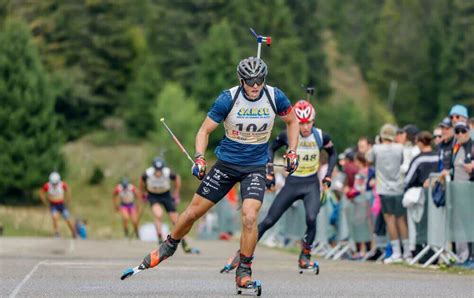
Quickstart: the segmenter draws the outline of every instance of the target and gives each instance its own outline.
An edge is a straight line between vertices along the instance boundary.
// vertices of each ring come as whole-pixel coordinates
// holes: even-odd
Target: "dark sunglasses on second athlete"
[[[468,132],[466,129],[455,129],[455,134],[464,134]]]
[[[265,78],[263,77],[259,77],[255,78],[249,79],[244,79],[245,84],[249,86],[254,86],[256,84],[260,86],[261,85],[265,82]]]
[[[434,138],[442,138],[442,135],[434,135]]]

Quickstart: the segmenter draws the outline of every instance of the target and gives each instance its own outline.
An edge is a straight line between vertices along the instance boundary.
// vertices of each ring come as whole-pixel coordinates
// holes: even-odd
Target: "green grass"
[[[424,268],[419,265],[414,266],[406,264],[407,263],[401,263],[399,264],[394,264],[392,265],[399,266],[414,269],[424,270],[425,271],[437,271],[451,274],[462,275],[474,275],[474,270],[469,269],[457,266],[448,266],[445,264],[428,266],[427,268]]]
[[[52,227],[51,220],[49,216],[49,212],[46,207],[16,207],[0,206],[0,221],[3,225],[4,231],[3,236],[52,236]],[[65,229],[64,232],[68,232]]]
[[[122,131],[100,130],[93,132],[82,138],[82,140],[96,146],[102,146],[107,147],[120,145],[127,144],[132,145],[136,145],[142,143],[142,140],[129,136],[126,132]]]
[[[66,144],[63,149],[67,162],[67,175],[62,175],[64,180],[70,185],[72,192],[72,200],[68,207],[73,218],[82,218],[88,221],[88,232],[91,238],[100,239],[123,238],[121,216],[113,210],[112,193],[115,185],[125,176],[129,178],[131,182],[138,186],[139,178],[146,168],[150,166],[150,160],[157,149],[149,142],[139,142],[132,144],[128,142],[114,145],[103,143],[98,145],[90,141],[102,133],[95,133],[91,136],[89,135],[78,141]],[[47,236],[52,235],[52,225],[48,207],[20,207],[0,206],[0,222],[4,227],[4,235],[13,236]],[[178,211],[182,210],[189,201],[197,186],[197,182],[194,178],[192,181],[183,181],[183,188],[181,194],[181,203],[178,207]],[[94,167],[99,167],[103,172],[105,177],[101,184],[91,186],[89,183]],[[152,216],[148,203],[143,204],[144,210],[141,222],[152,222]],[[60,224],[61,235],[69,237],[69,232],[65,223],[61,219]],[[166,215],[164,221],[169,223]]]

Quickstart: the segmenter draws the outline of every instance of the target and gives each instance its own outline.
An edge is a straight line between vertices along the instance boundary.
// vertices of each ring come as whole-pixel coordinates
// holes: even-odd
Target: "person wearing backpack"
[[[268,145],[276,117],[280,118],[287,126],[289,145],[285,156],[285,171],[292,173],[298,168],[298,158],[296,152],[298,140],[298,123],[289,100],[281,90],[266,84],[268,69],[266,63],[259,57],[249,57],[240,61],[237,67],[237,73],[240,84],[224,91],[218,96],[197,133],[195,147],[196,151],[192,172],[201,182],[190,203],[179,217],[177,223],[163,244],[157,249],[148,254],[140,265],[123,273],[122,280],[144,270],[155,267],[174,254],[178,245],[184,236],[189,233],[194,223],[223,198],[236,183],[241,184],[242,209],[242,229],[240,245],[240,262],[236,272],[236,286],[238,290],[260,288],[252,278],[252,268],[253,256],[257,240],[257,219],[265,191],[266,164],[268,160]],[[215,151],[218,160],[208,173],[206,173],[207,165],[205,155],[210,134],[216,130],[222,121],[226,134]]]
[[[325,189],[331,186],[331,175],[337,162],[337,155],[330,136],[318,128],[314,127],[315,111],[314,107],[308,101],[300,100],[295,104],[293,108],[299,123],[300,132],[298,140],[297,154],[299,158],[299,165],[297,170],[286,178],[286,181],[284,186],[275,198],[266,216],[258,226],[258,240],[261,239],[265,232],[272,227],[291,206],[296,200],[303,200],[306,216],[306,231],[302,241],[302,249],[299,257],[298,264],[300,269],[318,269],[318,262],[312,262],[310,253],[316,233],[316,222],[320,207],[320,184],[318,176],[320,153],[321,150],[325,150],[328,154],[328,168],[322,182]],[[273,168],[273,160],[276,151],[282,147],[288,148],[288,136],[286,130],[283,130],[273,142],[269,149],[269,163],[267,166],[267,188],[271,189],[275,184],[275,178]],[[233,270],[238,264],[239,250],[235,255],[228,260],[224,268],[221,272]]]

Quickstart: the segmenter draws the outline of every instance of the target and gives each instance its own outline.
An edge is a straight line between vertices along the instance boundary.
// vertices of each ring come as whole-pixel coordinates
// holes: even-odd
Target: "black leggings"
[[[274,225],[288,208],[297,200],[302,199],[304,204],[306,216],[306,225],[307,229],[303,239],[303,246],[310,246],[314,241],[316,233],[316,221],[320,206],[320,186],[318,178],[314,177],[308,181],[308,178],[299,178],[290,176],[286,181],[285,185],[277,195],[270,208],[267,215],[258,226],[258,241],[262,237],[264,233]]]

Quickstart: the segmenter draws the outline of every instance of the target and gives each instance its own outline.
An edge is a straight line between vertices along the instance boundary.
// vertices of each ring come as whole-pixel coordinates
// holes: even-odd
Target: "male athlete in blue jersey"
[[[195,161],[192,172],[202,182],[187,208],[180,216],[175,227],[162,245],[145,257],[138,269],[143,270],[157,266],[160,262],[173,255],[180,241],[190,230],[193,224],[226,195],[229,190],[239,181],[241,185],[242,209],[242,231],[240,245],[240,264],[236,271],[236,282],[238,287],[247,288],[254,286],[251,276],[251,265],[258,235],[256,222],[266,188],[266,164],[268,160],[268,145],[276,114],[286,123],[288,136],[288,150],[284,157],[286,169],[290,174],[297,169],[298,159],[296,152],[299,130],[299,125],[289,100],[281,90],[264,84],[268,72],[266,64],[261,58],[249,57],[239,62],[237,69],[240,85],[224,91],[217,98],[197,134]],[[215,151],[218,161],[206,175],[206,161],[204,156],[208,143],[209,136],[218,126],[220,122],[224,122],[225,136]]]

